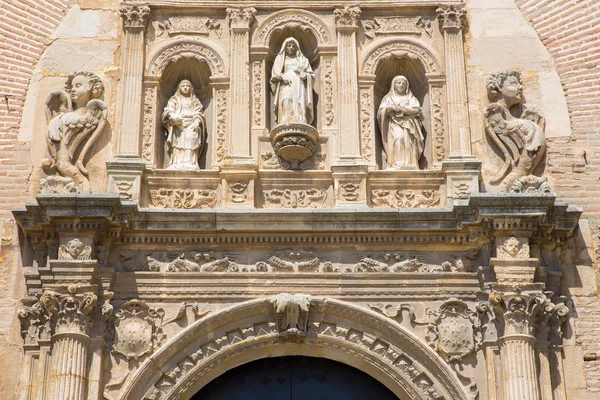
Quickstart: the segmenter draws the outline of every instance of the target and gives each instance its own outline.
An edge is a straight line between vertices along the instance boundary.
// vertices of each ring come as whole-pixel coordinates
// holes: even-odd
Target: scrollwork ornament
[[[18,309],[17,314],[21,324],[21,334],[25,344],[34,344],[41,340],[49,340],[52,333],[52,328],[51,324],[52,320],[52,314],[48,313],[47,311],[39,301],[37,301],[30,306],[24,305]]]
[[[41,297],[39,302],[42,306],[55,322],[54,333],[79,333],[87,335],[90,334],[92,322],[90,317],[97,301],[97,296],[90,292],[78,293],[79,289],[76,285],[72,285],[67,288],[67,293],[47,292]]]
[[[119,10],[122,18],[123,18],[124,28],[129,29],[136,30],[145,28],[149,19],[151,11],[147,4],[126,3],[121,6]]]

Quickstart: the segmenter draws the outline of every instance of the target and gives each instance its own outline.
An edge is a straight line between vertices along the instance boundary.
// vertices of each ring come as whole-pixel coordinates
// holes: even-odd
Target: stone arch
[[[165,69],[171,64],[183,58],[194,59],[202,63],[206,63],[210,69],[212,76],[227,76],[229,72],[229,68],[226,62],[227,59],[226,54],[222,49],[213,44],[201,39],[180,39],[169,42],[157,50],[151,58],[147,68],[149,74],[155,76],[161,76]]]
[[[458,379],[448,366],[427,344],[395,322],[371,311],[337,300],[312,298],[309,314],[308,333],[300,339],[296,337],[290,340],[278,331],[272,304],[266,299],[251,300],[221,311],[197,321],[180,333],[146,360],[127,382],[120,395],[120,399],[138,399],[169,400],[189,398],[208,383],[226,371],[253,360],[274,356],[301,355],[326,358],[351,365],[372,376],[401,398],[414,399],[442,399],[465,400],[469,398]]]
[[[255,32],[252,38],[252,46],[261,46],[265,47],[269,45],[272,35],[277,32],[286,28],[298,28],[304,27],[303,29],[311,31],[314,36],[318,39],[318,45],[330,45],[335,44],[335,35],[327,24],[315,14],[307,11],[296,9],[289,9],[274,13],[265,19]]]
[[[361,75],[375,75],[377,68],[381,62],[392,57],[407,57],[419,60],[425,69],[426,74],[440,74],[443,70],[441,66],[440,58],[436,51],[429,45],[417,39],[411,38],[387,38],[375,42],[366,48],[363,54],[360,71]]]

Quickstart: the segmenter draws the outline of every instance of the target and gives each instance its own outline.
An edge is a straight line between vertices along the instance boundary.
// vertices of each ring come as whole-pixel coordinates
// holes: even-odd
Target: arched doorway
[[[370,376],[359,370],[345,364],[321,358],[298,356],[284,356],[253,361],[230,370],[215,379],[193,396],[191,400],[233,400],[237,399],[286,400],[327,400],[334,399],[357,400],[371,399],[386,400],[396,400],[396,396],[382,384]]]

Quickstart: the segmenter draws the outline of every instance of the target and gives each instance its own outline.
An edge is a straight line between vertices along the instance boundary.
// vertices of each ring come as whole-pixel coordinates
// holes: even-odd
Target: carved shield
[[[113,352],[126,356],[127,360],[136,359],[148,353],[151,353],[153,349],[153,319],[149,316],[146,304],[136,301],[132,301],[123,305],[122,309],[115,313],[115,339]]]
[[[450,311],[446,311],[441,316],[438,327],[438,351],[448,359],[457,358],[461,358],[475,349],[474,330],[473,324],[468,316]]]

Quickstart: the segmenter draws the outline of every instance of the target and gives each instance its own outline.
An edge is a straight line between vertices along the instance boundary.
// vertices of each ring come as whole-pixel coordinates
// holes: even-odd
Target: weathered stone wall
[[[485,79],[492,70],[514,68],[527,69],[525,91],[541,105],[557,111],[548,116],[552,122],[548,136],[547,172],[551,177],[553,190],[571,204],[585,207],[581,244],[589,250],[573,256],[581,266],[567,279],[574,299],[577,316],[575,325],[576,335],[568,344],[568,356],[581,361],[584,354],[600,353],[600,305],[596,291],[597,277],[589,266],[600,220],[600,209],[598,177],[600,173],[600,82],[598,74],[600,46],[600,5],[594,0],[581,1],[529,0],[468,0],[470,35],[467,39],[468,68],[471,102],[471,120],[475,148],[487,146],[482,136],[480,112],[485,105]],[[112,95],[114,99],[116,69],[118,64],[118,0],[99,1],[83,0],[78,2],[47,0],[43,3],[25,0],[3,0],[0,4],[0,207],[0,218],[3,226],[0,265],[0,358],[13,360],[12,367],[0,370],[0,398],[14,398],[19,378],[21,342],[15,311],[24,292],[17,231],[10,209],[20,205],[33,197],[31,181],[38,179],[31,161],[44,151],[45,143],[32,141],[34,130],[43,128],[36,117],[47,93],[65,79],[45,72],[40,59],[45,57],[47,67],[58,75],[62,67],[53,69],[54,54],[84,47],[98,38],[106,42],[106,54],[88,58],[91,67],[76,65],[70,69],[103,70],[104,77],[112,81]],[[573,398],[592,398],[600,389],[600,361],[585,361],[585,374],[576,366],[566,371]],[[499,45],[513,50],[530,63],[523,68],[510,61],[501,66],[489,61],[489,46]],[[88,20],[78,37],[77,24]],[[115,115],[113,100],[110,115]],[[94,30],[94,36],[84,32]],[[522,33],[522,40],[514,40]],[[97,64],[98,57],[105,57]]]

